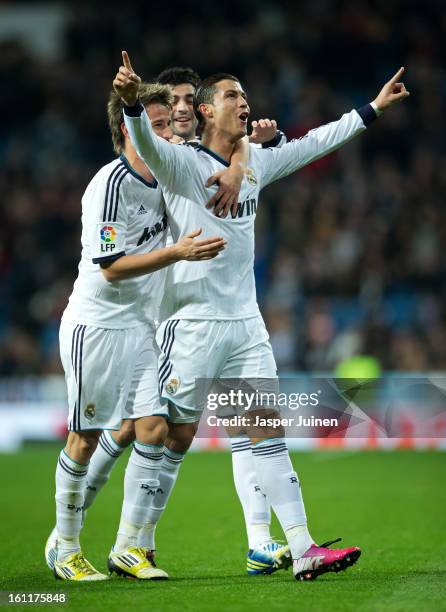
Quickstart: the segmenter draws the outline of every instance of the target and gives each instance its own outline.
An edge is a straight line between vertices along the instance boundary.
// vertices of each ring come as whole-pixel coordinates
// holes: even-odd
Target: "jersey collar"
[[[146,186],[150,188],[157,188],[158,184],[157,180],[155,178],[153,182],[150,182],[144,179],[140,174],[135,171],[128,161],[125,155],[121,154],[119,158],[123,162],[127,169],[134,177],[140,181]]]
[[[199,144],[197,148],[198,151],[202,150],[203,151],[212,157],[225,166],[228,167],[230,166],[230,163],[228,162],[223,158],[212,150],[201,144]]]

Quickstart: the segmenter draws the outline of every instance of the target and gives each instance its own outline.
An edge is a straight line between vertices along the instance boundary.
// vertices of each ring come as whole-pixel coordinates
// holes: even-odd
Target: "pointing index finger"
[[[396,83],[399,79],[403,73],[405,69],[404,67],[401,67],[397,72],[390,80],[391,83]]]
[[[131,64],[129,56],[127,52],[128,51],[123,50],[122,52],[122,56],[124,67],[131,71],[131,72],[135,72],[134,71]]]

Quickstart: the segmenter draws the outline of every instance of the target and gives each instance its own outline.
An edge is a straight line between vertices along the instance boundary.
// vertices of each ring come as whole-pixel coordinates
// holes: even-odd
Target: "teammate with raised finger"
[[[202,236],[202,228],[191,229],[170,246],[165,246],[168,221],[163,197],[158,183],[132,145],[123,121],[121,98],[112,92],[108,106],[109,125],[117,158],[99,170],[88,186],[82,199],[82,252],[78,275],[67,307],[63,314],[60,330],[60,351],[67,384],[69,408],[67,444],[59,455],[56,473],[56,526],[47,542],[45,553],[47,563],[58,579],[78,581],[105,580],[107,576],[96,570],[84,556],[79,542],[90,459],[98,443],[112,456],[118,456],[123,450],[110,434],[110,430],[119,430],[122,418],[134,421],[137,440],[127,468],[125,483],[127,495],[115,549],[110,556],[110,570],[144,579],[160,579],[168,577],[165,572],[157,568],[141,549],[127,526],[138,521],[156,487],[156,477],[162,456],[162,446],[167,435],[166,408],[160,401],[158,388],[157,349],[155,341],[156,321],[164,287],[166,267],[177,262],[204,262],[218,256],[226,245],[221,237]],[[156,134],[165,141],[171,140],[171,93],[166,86],[142,84],[139,78],[131,76]]]

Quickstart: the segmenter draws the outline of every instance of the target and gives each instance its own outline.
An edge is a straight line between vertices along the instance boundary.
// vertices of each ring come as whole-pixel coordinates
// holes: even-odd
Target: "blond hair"
[[[119,155],[123,151],[125,142],[124,134],[121,129],[121,125],[123,122],[123,110],[124,104],[117,92],[111,91],[107,107],[108,120],[112,138],[114,152]],[[142,82],[139,87],[138,95],[140,103],[144,106],[151,104],[158,104],[170,108],[172,107],[173,99],[170,89],[167,85],[162,85],[158,83],[152,83]]]

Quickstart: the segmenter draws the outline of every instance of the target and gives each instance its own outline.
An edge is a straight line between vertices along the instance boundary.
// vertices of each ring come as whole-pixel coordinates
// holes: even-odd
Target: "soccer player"
[[[271,517],[270,507],[256,480],[255,470],[249,440],[241,438],[232,440],[233,475],[236,488],[244,513],[249,545],[247,568],[248,574],[268,574],[281,567],[287,567],[286,563],[289,559],[288,547],[280,545],[272,540],[269,529]],[[140,533],[138,543],[147,550],[146,556],[153,562],[155,550],[155,530],[175,484],[185,454],[189,447],[190,437],[186,436],[186,442],[168,437],[166,441],[158,479],[160,484],[151,502],[146,524]],[[194,93],[200,82],[200,76],[190,68],[175,67],[164,70],[156,77],[156,81],[169,86],[173,95],[172,112],[172,129],[175,135],[186,141],[197,141],[196,132],[198,123],[193,110]],[[101,489],[106,483],[117,460],[124,449],[135,440],[134,421],[125,419],[118,432],[104,432],[90,463],[83,509],[88,509]],[[239,166],[235,164],[229,169],[216,173],[208,183],[218,182],[224,185],[225,193],[218,192],[210,201],[230,207],[236,200],[242,177],[238,177]],[[286,140],[282,132],[278,131],[274,121],[264,119],[254,122],[250,141],[264,147],[281,146]],[[251,557],[257,558],[257,565],[251,564]],[[178,427],[172,424],[170,428],[177,432]],[[285,565],[279,561],[283,558]]]
[[[60,331],[60,350],[67,384],[69,407],[69,433],[66,445],[59,455],[56,473],[56,530],[48,540],[45,555],[57,578],[78,581],[104,580],[107,576],[97,571],[85,557],[79,543],[88,464],[102,431],[119,429],[122,418],[134,419],[137,439],[126,471],[123,513],[115,546],[109,560],[117,573],[131,573],[143,578],[167,578],[166,573],[155,567],[139,549],[133,526],[146,511],[148,496],[156,486],[164,439],[167,429],[158,389],[157,352],[155,341],[155,324],[163,291],[166,267],[180,260],[198,262],[216,257],[226,244],[221,237],[197,239],[202,229],[191,231],[170,247],[165,247],[167,217],[163,197],[157,181],[132,146],[122,119],[122,100],[113,92],[107,107],[114,148],[119,157],[99,170],[88,186],[82,199],[82,252],[78,275],[67,307],[63,314]],[[156,134],[166,143],[173,136],[170,125],[171,91],[163,85],[140,85],[139,95]],[[111,437],[101,436],[101,444],[112,454],[119,454],[120,448]]]
[[[198,123],[193,110],[193,101],[195,92],[201,81],[200,77],[192,68],[174,67],[162,71],[155,79],[156,82],[170,87],[173,96],[172,115],[172,129],[174,133],[185,141],[191,141],[196,139],[196,130]]]
[[[270,532],[271,513],[269,503],[257,483],[250,441],[244,437],[237,438],[232,436],[231,443],[234,484],[243,510],[248,540],[247,571],[250,575],[269,574],[280,568],[288,568],[289,548],[273,541]],[[156,77],[156,81],[171,87],[173,98],[172,130],[186,141],[195,141],[199,144],[197,137],[198,120],[195,115],[193,106],[194,96],[201,80],[198,74],[190,68],[175,67],[164,70]],[[148,517],[148,522],[141,535],[144,545],[149,548],[155,548],[154,533],[156,525],[166,506],[168,498],[175,483],[174,476],[178,471],[181,464],[177,463],[176,467],[172,465],[165,480],[161,470],[160,477],[161,486],[152,502]],[[267,119],[252,122],[252,131],[249,141],[265,148],[281,146],[286,142],[286,137],[277,127],[276,122]],[[207,183],[209,187],[215,182],[223,183],[229,178],[228,174],[217,171]],[[223,205],[230,197],[230,185],[227,185],[227,192],[220,201]],[[215,194],[208,205],[218,201],[220,194]],[[169,440],[165,446],[171,446]],[[254,564],[251,559],[258,560]]]
[[[198,422],[203,405],[196,405],[195,379],[224,378],[276,378],[276,367],[267,333],[256,302],[253,268],[254,246],[254,222],[259,193],[262,188],[335,150],[361,133],[385,109],[409,95],[400,79],[403,68],[384,86],[373,102],[343,115],[339,120],[312,130],[303,138],[289,142],[279,149],[250,149],[249,164],[251,171],[243,181],[237,214],[222,219],[211,215],[205,207],[210,191],[203,185],[209,173],[226,166],[237,141],[245,136],[249,114],[247,97],[237,77],[222,73],[213,75],[202,82],[195,96],[194,107],[201,131],[202,143],[199,147],[172,147],[154,134],[143,107],[138,101],[138,78],[131,65],[127,53],[123,51],[123,63],[114,80],[114,87],[125,103],[125,121],[134,145],[162,185],[167,207],[174,220],[170,228],[174,239],[192,226],[205,220],[231,243],[223,256],[187,269],[182,261],[170,268],[164,303],[165,320],[156,333],[161,348],[159,372],[161,395],[172,403],[169,418],[174,422]],[[299,481],[291,463],[284,439],[257,435],[251,437],[257,479],[273,508],[285,533],[293,558],[293,569],[296,579],[312,579],[328,571],[340,571],[355,563],[361,552],[358,547],[330,549],[332,542],[317,547],[310,535]]]
[[[193,109],[194,94],[200,83],[200,77],[192,68],[174,67],[163,71],[154,79],[159,83],[167,85],[172,89],[173,99],[172,127],[174,134],[188,142],[200,143],[197,133],[198,122]],[[240,174],[240,167],[236,164],[232,164],[230,168],[218,172],[208,179],[207,186],[218,184],[225,187],[223,194],[221,189],[213,196],[207,204],[208,208],[214,208],[216,213],[224,206],[226,211],[234,204],[236,208],[239,191],[245,167]],[[282,146],[286,140],[285,135],[278,129],[275,120],[261,119],[252,123],[252,131],[248,141],[264,148]]]

